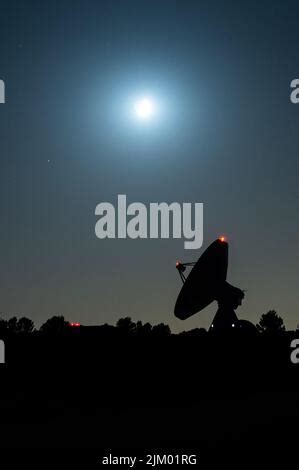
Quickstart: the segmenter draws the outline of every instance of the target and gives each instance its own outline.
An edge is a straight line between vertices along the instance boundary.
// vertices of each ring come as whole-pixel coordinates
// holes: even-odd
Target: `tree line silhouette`
[[[142,448],[154,448],[165,444],[177,448],[179,440],[174,433],[174,442],[164,439],[163,433],[171,435],[173,428],[184,445],[197,446],[211,458],[210,450],[217,444],[217,452],[221,457],[220,468],[226,448],[235,458],[238,451],[238,464],[246,454],[247,442],[253,442],[250,455],[256,438],[271,449],[277,430],[288,437],[285,430],[297,425],[289,419],[283,428],[279,421],[275,427],[277,400],[284,407],[285,389],[299,393],[298,371],[290,360],[290,338],[294,332],[286,332],[283,320],[274,309],[260,316],[255,337],[248,336],[234,330],[231,336],[217,336],[201,327],[175,334],[171,333],[169,326],[163,323],[152,325],[148,322],[134,321],[129,317],[120,318],[115,325],[84,326],[67,320],[63,315],[54,315],[37,328],[32,320],[23,316],[0,320],[0,337],[5,343],[5,364],[2,368],[2,385],[0,395],[0,407],[3,431],[0,448],[16,446],[25,449],[35,445],[39,448],[58,448],[77,449],[67,454],[76,454],[81,447],[90,450],[92,444],[96,450],[100,442],[104,448],[131,448],[133,435]],[[268,415],[261,414],[261,400],[270,400],[265,409],[270,412],[268,429],[263,427]],[[171,415],[165,413],[166,419],[161,432],[156,424],[166,409],[171,411]],[[241,423],[242,427],[239,438],[235,441],[236,423]],[[27,433],[15,433],[16,423],[20,423]],[[280,384],[284,395],[278,396]],[[222,426],[223,416],[228,416],[227,421]],[[186,422],[188,425],[187,433],[189,441],[185,437]],[[6,430],[9,425],[13,431],[9,434]],[[154,409],[154,419],[149,421]]]
[[[115,326],[107,324],[96,326],[85,326],[78,323],[73,323],[66,320],[63,315],[55,315],[50,318],[37,329],[32,320],[24,316],[19,319],[15,316],[7,320],[0,318],[0,336],[15,335],[53,335],[76,334],[87,328],[91,331],[93,331],[100,335],[111,334],[115,333],[122,336],[133,337],[165,337],[173,335],[169,326],[163,323],[152,325],[148,322],[144,323],[140,321],[135,322],[129,317],[120,318],[117,322]],[[259,322],[256,326],[257,330],[260,334],[278,334],[285,331],[285,327],[283,319],[279,316],[275,310],[271,310],[262,315]],[[178,333],[177,336],[200,336],[208,333],[204,328],[196,328],[191,330]]]

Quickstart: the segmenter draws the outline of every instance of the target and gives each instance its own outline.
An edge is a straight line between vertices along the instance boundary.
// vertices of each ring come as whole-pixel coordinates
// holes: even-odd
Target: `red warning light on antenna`
[[[222,236],[218,238],[220,239],[219,240],[222,242],[226,242],[226,237]]]

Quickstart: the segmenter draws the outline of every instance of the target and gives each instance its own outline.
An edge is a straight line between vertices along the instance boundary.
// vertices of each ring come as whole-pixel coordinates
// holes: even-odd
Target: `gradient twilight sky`
[[[4,319],[16,314],[29,316],[39,325],[54,314],[62,314],[69,320],[87,324],[114,323],[119,317],[128,315],[137,320],[168,323],[174,331],[209,325],[216,310],[216,304],[184,323],[174,318],[173,308],[181,283],[175,268],[175,259],[194,260],[219,235],[226,234],[230,243],[229,282],[247,290],[244,304],[237,312],[240,317],[256,322],[262,313],[274,308],[282,315],[288,328],[294,328],[299,322],[298,270],[299,202],[299,106],[290,103],[290,81],[299,77],[299,5],[294,1],[147,1],[62,1],[1,1],[0,14],[0,78],[5,81],[7,103],[0,106],[0,209],[1,219],[0,310]],[[204,246],[200,251],[184,250],[182,240],[98,240],[94,233],[96,204],[103,201],[116,203],[117,194],[126,194],[129,202],[204,202]],[[145,126],[129,117],[128,104],[135,96],[151,94],[164,110],[158,118]]]

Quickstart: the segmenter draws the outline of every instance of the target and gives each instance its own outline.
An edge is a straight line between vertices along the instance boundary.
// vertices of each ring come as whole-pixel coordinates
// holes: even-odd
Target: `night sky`
[[[175,268],[175,260],[193,261],[219,235],[226,234],[230,244],[229,282],[247,291],[243,305],[237,312],[238,316],[256,323],[262,313],[275,308],[284,319],[288,329],[298,324],[299,299],[298,292],[299,189],[298,184],[299,106],[290,103],[290,81],[299,77],[299,8],[297,2],[253,1],[248,2],[212,1],[29,1],[1,1],[0,14],[0,78],[5,81],[7,102],[0,106],[0,211],[1,217],[0,310],[4,318],[25,315],[33,319],[38,326],[53,314],[62,314],[69,320],[89,324],[114,323],[122,316],[130,316],[135,320],[169,323],[173,331],[209,326],[217,307],[216,303],[186,322],[174,319],[173,308],[181,283]],[[201,250],[184,250],[183,240],[100,240],[95,237],[94,228],[97,218],[94,213],[97,204],[106,201],[116,204],[117,194],[126,194],[129,202],[204,202],[204,244]],[[128,104],[132,98],[146,93],[153,95],[164,111],[146,126],[129,116]]]

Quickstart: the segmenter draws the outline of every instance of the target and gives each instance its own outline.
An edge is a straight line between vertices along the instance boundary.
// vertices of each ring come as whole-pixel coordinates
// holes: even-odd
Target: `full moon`
[[[137,115],[140,119],[147,119],[151,117],[153,113],[153,105],[152,101],[148,98],[143,98],[138,101],[135,104],[134,108]]]

